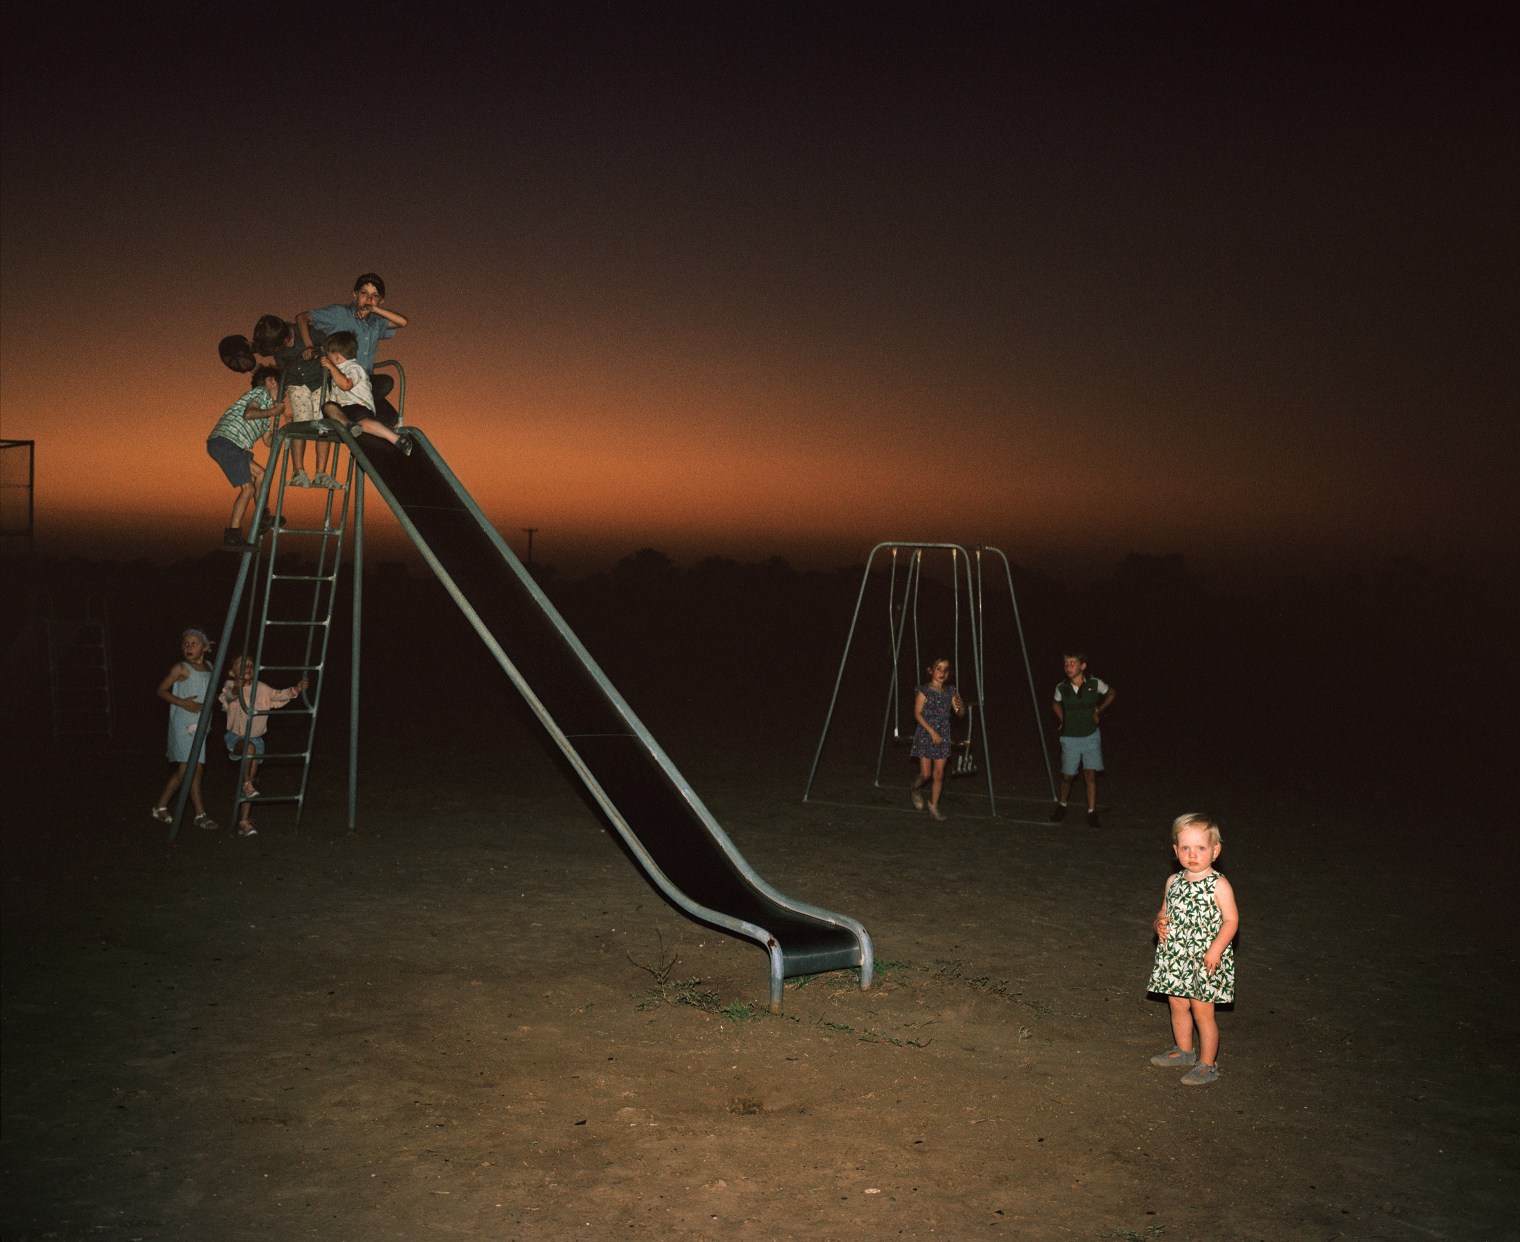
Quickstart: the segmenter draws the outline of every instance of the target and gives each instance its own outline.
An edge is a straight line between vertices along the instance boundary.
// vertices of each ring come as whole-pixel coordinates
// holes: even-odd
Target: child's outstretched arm
[[[1204,966],[1207,974],[1212,976],[1220,965],[1224,951],[1233,939],[1239,929],[1239,917],[1232,887],[1227,879],[1220,874],[1215,885],[1215,901],[1223,916],[1223,922],[1220,930],[1204,954]]]
[[[302,691],[308,687],[309,683],[307,679],[303,677],[298,683],[282,691],[274,692],[274,698],[278,701],[273,705],[278,706],[287,705],[298,697]]]
[[[371,312],[386,320],[398,330],[406,327],[409,321],[406,316],[381,306],[373,306]]]

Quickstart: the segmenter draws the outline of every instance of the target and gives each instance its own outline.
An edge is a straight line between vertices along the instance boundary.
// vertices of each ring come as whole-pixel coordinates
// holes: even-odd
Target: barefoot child
[[[939,822],[945,818],[938,806],[942,790],[945,768],[951,749],[950,714],[963,715],[966,708],[957,688],[947,684],[951,666],[948,659],[939,658],[932,661],[928,669],[930,681],[919,687],[915,696],[914,716],[917,725],[909,754],[919,760],[920,772],[910,789],[910,797],[915,809],[924,809],[924,800],[921,790],[925,783],[930,783],[929,814]]]
[[[170,704],[167,749],[167,760],[178,765],[150,814],[156,821],[166,824],[173,822],[168,806],[185,779],[198,718],[206,697],[212,667],[207,658],[211,642],[203,631],[192,628],[183,632],[181,648],[182,661],[173,666],[157,688],[157,696]],[[204,739],[191,783],[190,798],[196,813],[194,823],[197,828],[213,830],[218,826],[206,813],[202,797],[205,744]]]
[[[1155,963],[1146,991],[1167,996],[1175,1046],[1151,1058],[1153,1065],[1191,1067],[1181,1081],[1185,1085],[1204,1085],[1217,1080],[1218,1031],[1214,1005],[1234,1000],[1234,965],[1232,941],[1240,925],[1232,885],[1211,866],[1221,852],[1222,842],[1217,823],[1201,814],[1186,814],[1175,819],[1172,829],[1173,851],[1182,869],[1168,879],[1154,926],[1158,939]]]
[[[239,836],[257,835],[249,814],[249,800],[259,796],[254,782],[266,745],[264,738],[268,728],[268,712],[292,702],[309,684],[305,678],[289,689],[277,691],[262,681],[255,682],[253,660],[242,654],[233,663],[232,673],[219,694],[219,701],[227,714],[227,726],[224,739],[231,760],[242,759]]]

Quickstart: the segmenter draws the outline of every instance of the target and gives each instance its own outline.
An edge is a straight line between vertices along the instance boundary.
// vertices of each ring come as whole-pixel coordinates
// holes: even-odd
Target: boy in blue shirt
[[[297,314],[296,321],[303,345],[313,347],[313,329],[330,336],[339,331],[353,333],[356,341],[356,360],[372,381],[375,418],[393,428],[400,415],[385,398],[394,383],[390,375],[373,376],[379,342],[391,338],[409,323],[407,317],[384,307],[385,283],[378,274],[363,273],[355,280],[352,303],[336,304]]]

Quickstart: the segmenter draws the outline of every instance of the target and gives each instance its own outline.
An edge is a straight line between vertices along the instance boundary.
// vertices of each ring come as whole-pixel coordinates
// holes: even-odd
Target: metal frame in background
[[[6,481],[3,470],[0,468],[0,537],[25,539],[28,551],[33,550],[35,533],[35,440],[8,439],[0,439],[0,455],[7,464],[14,460],[22,449],[25,453],[25,481],[12,483]],[[13,528],[7,523],[6,516],[12,507],[4,503],[5,493],[12,490],[25,492],[25,525]]]
[[[958,544],[937,542],[883,541],[872,548],[865,565],[857,600],[826,717],[803,793],[803,802],[809,801],[825,744],[829,734],[867,590],[878,555],[887,552],[892,558],[888,585],[889,635],[893,664],[873,786],[879,789],[888,731],[899,732],[894,712],[901,700],[900,671],[903,643],[912,622],[915,670],[918,663],[918,599],[925,551],[948,551],[951,555],[951,581],[954,598],[954,655],[955,666],[960,669],[960,592],[963,582],[966,592],[976,713],[980,720],[981,747],[991,817],[997,815],[985,694],[985,559],[994,557],[1001,561],[1030,695],[1051,800],[1055,799],[1056,785],[1008,558],[1002,550],[992,547],[967,548]],[[900,552],[910,553],[900,601],[897,595],[897,561]]]

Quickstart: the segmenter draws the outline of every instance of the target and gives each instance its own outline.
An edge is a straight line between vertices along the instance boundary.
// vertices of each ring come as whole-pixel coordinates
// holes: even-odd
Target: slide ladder
[[[328,659],[354,471],[353,459],[348,456],[343,483],[336,489],[314,489],[320,498],[315,519],[307,515],[313,507],[303,504],[300,512],[285,503],[291,488],[282,465],[293,441],[334,437],[309,424],[292,427],[278,437],[270,455],[274,521],[258,547],[243,552],[244,567],[252,566],[250,592],[243,589],[242,573],[230,605],[217,660],[224,667],[212,685],[218,689],[225,683],[230,662],[243,653],[253,660],[253,682],[264,680],[278,691],[306,679],[308,686],[294,701],[276,710],[248,710],[244,748],[259,718],[277,714],[282,723],[265,734],[266,750],[260,761],[282,771],[276,783],[259,790],[258,806],[294,804],[298,826],[305,804],[319,713],[328,671]],[[242,804],[251,801],[237,781],[233,813],[240,818]],[[293,783],[282,772],[291,767],[300,769]],[[239,624],[237,611],[246,598],[245,619]],[[300,731],[292,727],[298,719],[305,725]],[[244,702],[252,707],[251,689]]]

